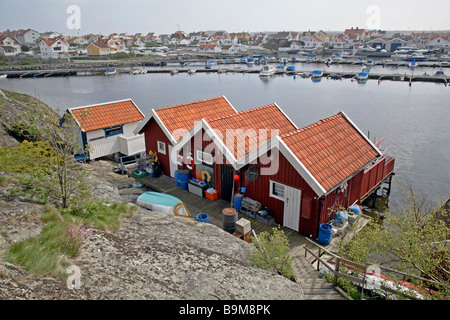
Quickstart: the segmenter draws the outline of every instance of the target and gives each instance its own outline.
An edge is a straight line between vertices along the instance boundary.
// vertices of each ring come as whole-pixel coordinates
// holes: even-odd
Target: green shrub
[[[70,264],[70,259],[76,257],[84,242],[90,235],[90,228],[93,227],[103,230],[112,230],[120,228],[120,219],[124,216],[129,218],[132,214],[134,209],[123,203],[110,205],[106,203],[90,201],[85,209],[86,213],[84,217],[80,215],[76,210],[73,212],[69,209],[64,209],[61,211],[50,205],[45,205],[43,210],[42,221],[46,223],[39,237],[30,238],[24,241],[13,244],[6,250],[5,259],[12,263],[22,265],[30,272],[37,275],[43,275],[54,276],[64,280],[67,276],[66,269]]]
[[[250,259],[250,263],[254,266],[259,268],[272,270],[288,278],[292,279],[294,278],[292,270],[292,258],[288,253],[290,249],[289,247],[288,240],[283,231],[276,228],[272,228],[273,233],[263,232],[256,238],[252,237],[252,241],[257,249],[253,253]]]

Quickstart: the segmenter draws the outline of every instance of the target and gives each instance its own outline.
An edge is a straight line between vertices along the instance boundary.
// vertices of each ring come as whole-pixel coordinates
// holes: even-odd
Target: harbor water
[[[131,98],[146,115],[152,109],[220,96],[225,96],[238,111],[276,103],[300,128],[342,111],[346,113],[358,127],[374,141],[385,138],[380,147],[396,158],[392,187],[390,196],[384,199],[378,210],[389,208],[395,210],[404,204],[404,198],[401,191],[402,187],[411,187],[415,193],[426,198],[435,205],[439,205],[440,198],[445,201],[450,197],[450,144],[450,87],[441,83],[413,82],[411,86],[405,81],[382,81],[370,80],[363,84],[348,79],[334,80],[323,78],[317,82],[299,77],[284,75],[262,78],[256,73],[203,73],[198,72],[192,75],[180,72],[174,76],[167,73],[151,73],[135,75],[125,73],[114,76],[86,76],[8,79],[0,80],[0,88],[36,96],[53,108],[66,108]],[[408,68],[388,69],[378,66],[373,68],[373,72],[412,73]],[[361,67],[336,65],[331,68],[346,71]],[[420,70],[420,72],[433,72],[437,70]],[[311,70],[318,67],[303,65]]]

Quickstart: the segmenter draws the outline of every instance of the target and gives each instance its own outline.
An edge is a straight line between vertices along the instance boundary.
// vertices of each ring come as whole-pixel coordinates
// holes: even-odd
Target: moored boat
[[[107,76],[112,75],[116,75],[116,71],[114,67],[108,67],[110,68],[106,70],[104,74]]]
[[[322,77],[323,75],[323,71],[321,70],[315,70],[311,73],[311,77],[314,79],[317,79]]]
[[[295,66],[288,66],[286,69],[287,72],[294,72],[295,70]]]
[[[178,72],[178,69],[172,69],[171,71],[170,69],[170,74],[173,75],[178,74],[179,70]]]
[[[285,70],[284,66],[280,65],[276,67],[275,72],[276,73],[284,73],[285,71]]]
[[[8,75],[6,74],[2,74],[4,75],[0,75],[0,79],[6,79]]]
[[[131,74],[143,74],[147,73],[147,69],[143,68],[131,68],[130,71]]]
[[[196,73],[197,70],[195,69],[188,69],[187,73],[189,74],[193,74]]]
[[[276,72],[276,68],[272,67],[274,66],[264,65],[259,74],[259,76],[263,77],[270,76],[271,76]]]
[[[360,72],[356,75],[356,79],[359,80],[367,80],[368,78],[368,73],[364,72]]]

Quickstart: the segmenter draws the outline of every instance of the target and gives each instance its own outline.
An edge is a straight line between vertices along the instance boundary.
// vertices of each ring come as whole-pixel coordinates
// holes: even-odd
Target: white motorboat
[[[260,77],[264,77],[271,76],[276,72],[276,68],[272,67],[274,66],[264,65],[259,74]]]
[[[195,69],[188,69],[187,73],[191,75],[192,74],[196,73],[197,70]]]
[[[0,75],[0,79],[6,79],[8,75],[6,74],[2,75]]]

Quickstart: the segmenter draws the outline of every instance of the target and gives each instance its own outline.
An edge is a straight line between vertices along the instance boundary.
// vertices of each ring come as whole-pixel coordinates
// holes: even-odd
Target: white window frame
[[[165,142],[161,141],[157,141],[157,147],[158,153],[160,153],[166,155],[166,146]]]
[[[269,196],[277,199],[283,201],[285,200],[284,193],[285,195],[285,185],[275,181],[271,180],[269,180],[270,182],[270,191]],[[277,184],[283,187],[283,197],[280,196],[276,194],[274,194],[274,184]]]
[[[196,150],[196,157],[198,162],[202,162],[209,165],[213,165],[214,161],[214,156],[213,158],[212,154],[205,152],[201,150]],[[210,157],[210,160],[205,159],[205,155],[206,157]]]

